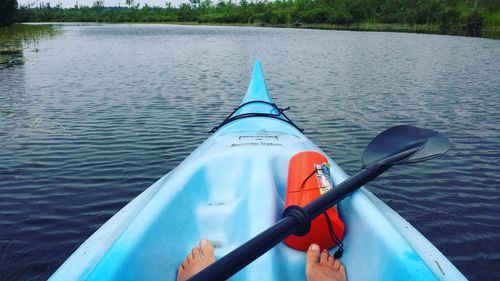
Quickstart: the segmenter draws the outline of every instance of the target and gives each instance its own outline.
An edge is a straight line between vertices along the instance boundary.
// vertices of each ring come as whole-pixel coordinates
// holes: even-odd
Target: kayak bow
[[[208,238],[215,246],[216,259],[222,257],[275,223],[283,213],[288,163],[292,156],[302,151],[322,151],[306,137],[300,131],[273,102],[268,92],[259,62],[256,62],[251,82],[242,104],[220,126],[216,127],[213,134],[172,171],[163,177],[123,208],[82,244],[54,274],[50,280],[175,280],[177,267],[191,249],[202,238]],[[338,209],[346,227],[342,261],[347,269],[348,280],[466,280],[450,261],[411,225],[366,189],[360,188],[338,204]],[[232,277],[232,280],[305,280],[305,254],[280,243]],[[328,158],[334,185],[338,185],[349,177],[332,159]]]

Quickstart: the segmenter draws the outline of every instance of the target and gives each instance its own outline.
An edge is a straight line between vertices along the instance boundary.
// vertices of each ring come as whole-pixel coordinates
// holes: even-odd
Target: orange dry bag
[[[285,204],[285,208],[292,205],[297,205],[302,207],[314,200],[333,187],[330,171],[330,166],[325,156],[320,153],[312,151],[307,151],[296,154],[292,157],[289,164],[289,168]],[[311,243],[316,243],[323,249],[328,249],[337,245],[341,246],[340,240],[343,239],[345,227],[337,212],[336,207],[332,207],[312,221],[310,230],[305,236],[299,236],[293,235],[284,240],[285,244],[295,249],[299,250],[306,251]]]

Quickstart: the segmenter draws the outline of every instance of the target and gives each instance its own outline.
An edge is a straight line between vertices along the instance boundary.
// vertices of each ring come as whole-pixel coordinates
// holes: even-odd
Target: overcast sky
[[[37,5],[42,2],[45,3],[49,3],[53,6],[60,4],[64,7],[73,7],[77,3],[80,5],[92,6],[92,5],[95,0],[37,0],[17,0],[20,5],[25,5],[33,3]],[[142,5],[146,3],[151,6],[165,6],[166,0],[135,0],[134,3],[140,3],[142,7]],[[105,6],[126,6],[125,0],[103,0]],[[187,0],[169,0],[173,5],[177,5],[180,3],[185,3],[190,2]],[[212,1],[215,2],[217,1]]]

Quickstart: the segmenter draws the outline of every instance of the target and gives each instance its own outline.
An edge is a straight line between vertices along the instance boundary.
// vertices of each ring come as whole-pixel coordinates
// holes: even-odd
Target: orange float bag
[[[330,166],[325,156],[320,153],[312,151],[305,151],[295,155],[290,159],[285,203],[285,208],[292,205],[297,205],[303,207],[323,194],[333,187],[330,171]],[[316,218],[312,221],[310,230],[306,235],[302,236],[291,235],[284,240],[285,244],[292,248],[299,250],[306,251],[311,243],[316,243],[323,249],[328,249],[338,245],[342,245],[341,240],[344,236],[345,226],[338,214],[335,206],[329,209],[324,213]]]

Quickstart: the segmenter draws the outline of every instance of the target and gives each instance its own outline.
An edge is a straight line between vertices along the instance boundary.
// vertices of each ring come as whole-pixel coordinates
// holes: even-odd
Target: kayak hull
[[[146,190],[116,214],[88,239],[54,274],[50,280],[175,280],[177,267],[200,239],[207,238],[214,244],[216,258],[220,258],[261,232],[281,218],[284,206],[289,158],[302,151],[322,151],[296,128],[287,123],[284,117],[280,119],[255,116],[237,120],[225,125],[214,133],[177,167]],[[348,280],[465,280],[464,276],[426,239],[406,221],[366,189],[362,188],[339,203],[338,210],[345,223],[344,254],[341,260],[347,268]],[[231,278],[231,280],[305,280],[305,254],[281,243]],[[260,66],[257,62],[244,103],[256,100],[273,103],[267,91]],[[277,114],[276,108],[266,103],[253,103],[241,108],[234,114],[254,112]],[[331,165],[331,174],[335,185],[346,179],[347,175],[332,159],[327,157]]]

